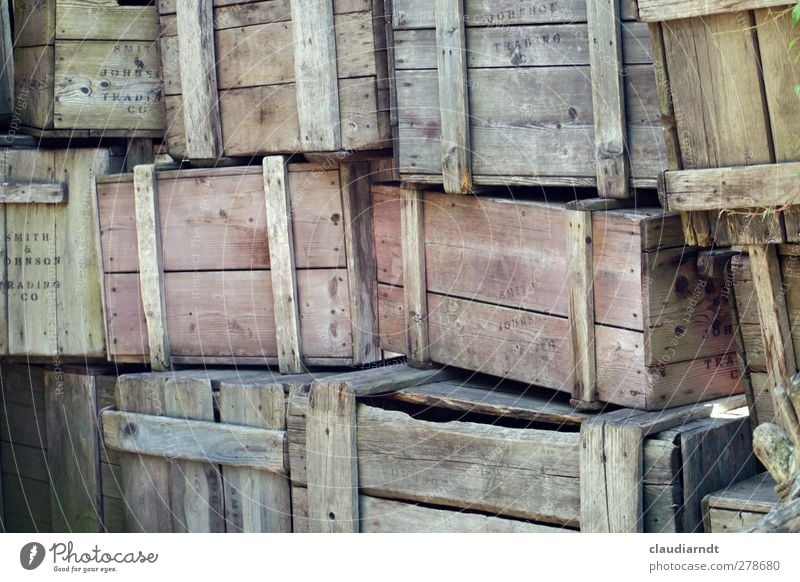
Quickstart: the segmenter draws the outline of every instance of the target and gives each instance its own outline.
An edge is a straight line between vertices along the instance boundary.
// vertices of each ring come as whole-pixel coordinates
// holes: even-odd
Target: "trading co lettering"
[[[509,39],[503,42],[498,42],[494,43],[494,48],[497,53],[502,53],[511,52],[522,49],[529,48],[536,45],[541,45],[560,44],[561,36],[557,33],[552,35],[546,34],[540,36]]]

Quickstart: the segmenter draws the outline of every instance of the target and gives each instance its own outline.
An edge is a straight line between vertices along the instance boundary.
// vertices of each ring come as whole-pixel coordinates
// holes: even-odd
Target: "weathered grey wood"
[[[219,467],[209,462],[184,460],[175,451],[171,454],[173,461],[170,465],[170,505],[174,533],[213,533],[225,531],[222,476]],[[205,378],[173,378],[166,381],[164,388],[165,414],[170,418],[214,422],[214,406],[211,381]],[[197,434],[197,443],[200,447],[202,460],[203,448],[202,437]],[[167,442],[172,439],[172,434],[166,431],[162,437]]]
[[[264,189],[267,212],[267,230],[269,241],[270,265],[278,348],[279,369],[282,373],[297,374],[302,371],[299,305],[295,268],[292,211],[285,157],[279,156],[270,156],[263,159],[263,171]]]
[[[0,4],[0,63],[2,63],[2,75],[0,79],[0,116],[10,116],[14,110],[14,80],[11,14],[9,7],[10,1],[4,0]],[[2,516],[2,492],[0,489],[0,516]],[[2,530],[2,517],[0,517],[0,530]]]
[[[643,487],[642,480],[644,431],[638,426],[624,421],[612,421],[601,418],[581,424],[580,465],[581,469],[580,490],[580,523],[582,532],[599,533],[634,533],[643,531],[642,511],[643,507]]]
[[[290,0],[294,46],[294,64],[298,120],[301,146],[308,151],[335,151],[340,149],[342,141],[340,117],[339,87],[337,73],[337,54],[332,3],[315,0]]]
[[[565,210],[566,234],[567,279],[569,299],[568,311],[571,352],[573,360],[573,379],[572,402],[574,406],[583,409],[596,409],[600,406],[597,400],[597,385],[595,346],[594,336],[595,332],[593,246],[592,213],[578,210]]]
[[[589,34],[589,46],[594,126],[595,156],[598,194],[606,198],[629,198],[630,163],[627,153],[626,115],[622,77],[623,69],[621,27],[619,0],[595,0],[587,3],[587,15]]]
[[[775,480],[766,472],[736,483],[724,489],[708,494],[706,501],[707,509],[724,509],[766,514],[774,507],[778,500],[775,490]]]
[[[746,166],[675,171],[665,173],[666,199],[669,210],[680,211],[710,210],[758,207],[781,207],[799,202],[800,194],[797,184],[797,176],[800,171],[800,162]]]
[[[377,498],[360,494],[359,499],[361,522],[360,533],[538,533],[576,533],[574,530],[563,527],[545,525],[481,514],[430,508],[418,505]]]
[[[9,204],[13,203],[26,204],[60,204],[66,202],[67,192],[67,185],[61,182],[51,183],[40,183],[32,181],[27,183],[13,182],[4,182],[0,183],[0,204]]]
[[[119,458],[123,490],[125,497],[125,510],[124,525],[125,531],[153,533],[173,531],[170,506],[169,466],[161,459],[133,452],[129,454],[121,454]],[[122,376],[118,379],[116,392],[117,406],[122,412],[117,414],[142,413],[150,415],[164,415],[164,386],[166,375],[134,376]],[[101,418],[105,448],[112,448],[106,437],[106,429],[105,418]]]
[[[380,359],[379,338],[377,332],[377,295],[376,262],[371,201],[370,164],[365,162],[341,164],[339,171],[342,194],[342,205],[345,228],[344,237],[347,259],[353,351],[353,360],[356,364],[372,362]]]
[[[136,165],[151,164],[156,164],[156,159],[153,139],[139,138],[128,139],[127,145],[127,149],[125,153],[125,171],[132,173]]]
[[[469,121],[470,113],[467,83],[467,72],[464,15],[464,0],[436,0],[434,4],[436,24],[436,37],[439,95],[439,107],[441,118],[441,165],[444,188],[447,193],[466,193],[472,191],[471,146]]]
[[[219,423],[183,420],[149,414],[128,413],[119,411],[105,411],[103,415],[103,432],[106,445],[113,450],[157,457],[164,459],[182,459],[242,467],[250,467],[285,474],[287,469],[284,450],[285,432],[230,425],[220,429]],[[168,442],[164,442],[164,434],[171,432],[173,438]]]
[[[694,0],[638,0],[637,4],[640,19],[644,21],[661,21],[679,19],[723,13],[733,13],[745,10],[750,10],[775,6],[784,6],[790,3],[786,0],[705,0],[701,2]]]
[[[225,515],[228,532],[263,533],[292,532],[290,485],[288,476],[245,468],[228,467],[223,467],[225,491]],[[282,431],[286,431],[286,410],[284,386],[278,383],[244,382],[222,381],[220,388],[220,421],[227,424],[251,426]]]
[[[357,427],[355,394],[349,389],[347,383],[336,381],[318,381],[312,385],[309,399],[306,444],[307,468],[307,483],[309,502],[309,516],[313,531],[332,533],[357,532],[359,519],[358,506],[358,454],[356,442]]]
[[[161,223],[159,214],[158,191],[154,165],[141,165],[134,168],[134,179],[136,224],[138,247],[140,292],[147,326],[150,362],[152,370],[163,370],[170,367],[170,354],[167,330],[161,233]]]
[[[402,250],[406,323],[405,351],[411,365],[425,366],[430,364],[427,293],[424,214],[424,199],[422,191],[405,188],[402,191],[402,207],[401,222]]]
[[[64,374],[60,372],[45,373],[44,380],[46,411],[46,421],[48,428],[47,463],[52,486],[51,493],[51,521],[54,532],[102,532],[102,509],[97,425],[96,386],[94,377],[90,375]]]
[[[186,149],[186,155],[193,159],[216,159],[222,155],[222,132],[217,93],[217,83],[216,60],[213,17],[213,3],[205,0],[190,0],[177,3],[177,27],[180,56],[180,68]]]
[[[415,386],[420,386],[428,383],[448,379],[456,373],[446,368],[417,369],[402,362],[392,364],[361,371],[349,372],[335,375],[335,381],[347,384],[348,390],[359,397],[380,395]]]
[[[750,267],[757,298],[759,317],[764,344],[764,350],[767,362],[767,368],[773,385],[789,386],[792,375],[797,374],[797,366],[792,342],[791,325],[786,307],[786,300],[776,246],[771,245],[752,245],[747,248],[750,261]]]

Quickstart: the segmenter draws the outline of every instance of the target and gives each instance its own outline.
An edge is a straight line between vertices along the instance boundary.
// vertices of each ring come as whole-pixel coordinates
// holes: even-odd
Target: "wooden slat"
[[[285,158],[278,156],[264,157],[263,166],[264,191],[267,210],[267,232],[269,240],[270,264],[278,349],[279,366],[282,373],[297,374],[302,372],[300,324],[300,304],[298,298],[295,266],[291,195],[289,191]]]
[[[136,224],[138,246],[140,294],[146,320],[150,362],[152,370],[162,370],[170,367],[170,354],[167,328],[161,232],[158,199],[158,190],[154,165],[135,166],[134,174]]]
[[[290,0],[294,46],[294,59],[297,112],[301,146],[304,151],[337,151],[342,144],[339,92],[336,63],[337,49],[334,34],[333,6],[331,2],[320,2],[316,0]]]
[[[764,514],[769,512],[779,500],[775,491],[775,480],[767,473],[762,473],[749,479],[743,480],[723,489],[709,494],[706,499],[709,508],[725,509],[756,512]]]
[[[49,3],[56,5],[55,33],[57,39],[72,39],[82,41],[90,39],[127,40],[141,40],[154,41],[158,36],[158,19],[156,7],[136,5],[122,6],[115,0],[55,0]],[[91,17],[87,17],[87,10],[91,10]]]
[[[630,165],[627,152],[626,114],[622,78],[623,62],[619,0],[595,0],[587,3],[587,14],[589,33],[589,50],[591,67],[595,154],[598,193],[602,198],[629,198]]]
[[[348,281],[353,348],[353,359],[356,364],[369,363],[380,359],[377,329],[377,284],[370,185],[370,165],[366,161],[340,165],[339,173],[342,201],[345,246],[348,271]]]
[[[774,6],[784,6],[789,4],[788,0],[705,0],[701,2],[694,0],[638,0],[637,4],[640,19],[644,21],[661,21],[677,19],[685,19],[693,17],[724,13],[730,13]]]
[[[580,465],[581,469],[580,490],[580,523],[582,532],[597,533],[635,533],[643,531],[643,486],[641,478],[643,470],[643,451],[644,434],[640,427],[621,421],[611,421],[601,417],[596,420],[581,424]]]
[[[27,183],[9,182],[2,182],[0,185],[0,204],[18,203],[23,204],[29,204],[33,203],[42,204],[59,204],[66,201],[67,191],[67,186],[63,183],[43,183],[31,182]]]
[[[285,474],[287,469],[283,451],[284,447],[285,432],[228,425],[224,427],[212,422],[179,420],[167,417],[107,410],[103,415],[104,440],[109,448],[123,452],[172,459],[178,458],[192,461],[207,462],[238,467],[250,467]],[[164,437],[171,432],[173,438],[168,443]]]
[[[404,188],[401,192],[402,207],[401,220],[401,235],[405,312],[406,316],[405,351],[412,365],[423,366],[430,362],[427,293],[424,212],[424,204],[423,193],[418,190]]]
[[[800,198],[800,190],[797,184],[797,177],[800,172],[800,163],[788,163],[678,171],[666,173],[666,201],[670,211],[712,210],[757,207],[781,207],[787,204],[797,203]]]
[[[225,516],[227,532],[265,533],[292,532],[290,485],[288,476],[247,468],[240,468],[225,466],[223,470],[225,491]],[[220,388],[220,422],[228,424],[250,426],[281,431],[286,431],[286,405],[283,385],[276,383],[222,381]]]
[[[577,408],[597,408],[596,391],[596,367],[594,333],[595,323],[592,212],[567,210],[565,218],[566,225],[567,279],[569,299],[569,326],[574,370],[572,402]]]
[[[172,525],[170,505],[169,466],[163,459],[142,455],[137,452],[119,455],[122,487],[126,501],[125,506],[124,527],[126,532],[144,532],[149,533],[172,532]],[[165,376],[143,376],[122,376],[118,379],[116,394],[118,408],[129,413],[164,414],[164,390]],[[106,427],[104,417],[102,420],[104,448],[112,449],[111,445],[106,437]]]
[[[47,465],[52,484],[51,495],[51,521],[54,532],[102,532],[102,513],[95,381],[93,376],[84,374],[63,374],[59,372],[49,372],[44,376],[47,426],[48,430]]]
[[[466,193],[472,191],[471,146],[469,122],[470,114],[467,80],[467,72],[464,15],[464,0],[436,0],[434,5],[436,24],[436,37],[439,95],[439,110],[441,118],[441,163],[444,188],[447,193]]]
[[[185,460],[173,452],[170,467],[170,502],[173,532],[184,533],[216,533],[225,531],[225,519],[222,477],[219,467],[212,463],[202,461],[204,447],[201,436],[197,434],[197,440],[201,453],[201,461]],[[204,378],[174,378],[166,381],[164,388],[165,413],[169,418],[204,421],[210,424],[214,422],[214,406],[211,381]],[[171,441],[172,433],[166,431],[161,437],[167,442]]]
[[[790,378],[798,371],[793,347],[790,322],[786,307],[786,300],[776,246],[771,245],[752,245],[747,248],[750,261],[750,268],[757,297],[760,324],[770,381],[774,385],[789,386]]]
[[[308,418],[306,442],[307,469],[307,483],[309,503],[309,517],[315,531],[330,533],[357,532],[359,519],[358,504],[358,455],[356,440],[357,429],[355,396],[345,383],[320,381],[313,383],[309,397]]]
[[[213,3],[205,0],[191,0],[177,3],[177,19],[178,41],[180,53],[180,67],[181,85],[183,89],[183,107],[186,148],[186,155],[193,159],[216,159],[222,155],[222,129],[217,94],[217,80],[213,17]]]

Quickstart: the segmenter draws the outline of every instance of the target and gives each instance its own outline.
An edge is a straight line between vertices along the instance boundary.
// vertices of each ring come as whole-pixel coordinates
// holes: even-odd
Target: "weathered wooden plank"
[[[361,533],[534,533],[574,533],[574,530],[562,527],[556,527],[500,517],[460,511],[451,511],[360,495],[359,501],[361,520]]]
[[[790,378],[798,371],[792,342],[791,327],[786,307],[786,299],[783,287],[780,265],[775,245],[750,245],[748,249],[750,269],[757,298],[759,317],[764,344],[764,348],[770,380],[773,385],[789,386]]]
[[[54,532],[102,532],[102,508],[97,425],[96,386],[92,375],[64,374],[60,372],[45,373],[44,383],[48,432],[47,463],[51,482],[51,522]]]
[[[55,46],[55,58],[53,110],[53,129],[71,132],[75,129],[95,129],[101,132],[122,131],[125,138],[139,132],[160,134],[164,127],[164,103],[160,93],[161,61],[157,45],[152,41],[100,41],[88,39],[79,41],[58,41]],[[91,20],[83,15],[82,21]]]
[[[597,408],[596,393],[596,367],[594,333],[595,318],[594,307],[594,281],[592,213],[579,210],[567,210],[565,215],[567,278],[569,301],[568,315],[573,365],[573,374],[572,403],[579,408],[588,409]]]
[[[292,205],[287,180],[286,160],[281,156],[264,157],[263,164],[264,191],[267,210],[267,231],[269,239],[270,263],[278,350],[279,366],[282,373],[297,374],[302,371],[302,354],[300,320],[300,305],[298,297],[294,255],[294,238],[291,209]]]
[[[106,411],[103,415],[104,440],[109,448],[119,451],[169,459],[175,458],[272,471],[283,475],[286,471],[286,461],[283,454],[285,432],[230,425],[220,430],[219,425],[212,422],[180,420],[166,417],[118,411]],[[168,443],[163,442],[165,431],[172,431],[173,439]]]
[[[23,97],[28,100],[26,107],[20,111],[20,123],[25,126],[47,129],[53,128],[54,83],[55,75],[55,54],[53,45],[43,46],[19,47],[14,50],[14,66],[15,94],[18,98]]]
[[[695,427],[688,426],[680,435],[684,500],[683,517],[684,521],[683,532],[703,532],[703,518],[701,508],[701,500],[708,494],[737,480],[746,479],[756,474],[757,461],[752,452],[751,426],[748,419],[744,418],[737,421],[724,421],[713,419],[702,421]]]
[[[155,533],[172,531],[172,525],[170,505],[169,466],[163,459],[142,455],[137,453],[120,454],[119,459],[125,501],[124,529],[128,532],[140,532]],[[164,415],[164,384],[167,376],[128,375],[118,378],[116,393],[117,407],[121,410],[119,414],[132,413],[140,413],[152,415]],[[107,429],[104,416],[102,422],[104,448],[113,449],[106,436]]]
[[[215,463],[202,460],[205,453],[201,435],[197,435],[197,444],[201,452],[197,461],[184,460],[177,449],[172,451],[167,456],[174,462],[170,462],[170,503],[172,522],[172,531],[182,533],[216,533],[225,531],[224,495],[221,471]],[[214,423],[214,407],[211,380],[203,378],[174,378],[166,381],[164,388],[164,413],[170,418],[192,421],[205,421],[209,424]],[[171,441],[174,434],[165,430],[162,434],[162,440]]]
[[[12,3],[15,27],[14,31],[14,47],[26,47],[53,44],[55,29],[55,1],[38,2],[21,0]]]
[[[586,422],[581,427],[580,468],[580,490],[581,494],[580,523],[582,532],[607,533],[635,533],[643,531],[643,484],[641,478],[643,471],[643,450],[644,434],[640,427],[632,424],[602,420]]]
[[[587,17],[589,32],[589,47],[594,125],[595,156],[598,194],[603,198],[629,198],[630,165],[626,145],[627,137],[625,104],[622,79],[623,66],[620,9],[619,0],[599,0],[587,3]]]
[[[800,163],[784,163],[747,166],[676,171],[666,173],[667,202],[669,210],[683,211],[745,208],[754,207],[780,207],[797,202],[798,195],[797,176],[800,171]]]
[[[449,506],[572,526],[578,524],[578,434],[530,429],[513,429],[462,422],[437,423],[433,431],[430,423],[413,419],[405,413],[382,410],[367,406],[358,406],[358,423],[359,482],[362,491],[370,495]],[[456,473],[461,476],[457,481],[451,477]],[[312,465],[309,457],[309,472]]]
[[[15,101],[14,96],[13,53],[11,15],[9,8],[9,2],[5,0],[2,3],[2,10],[0,13],[0,60],[3,64],[2,75],[0,79],[0,116],[7,116],[13,113]],[[0,499],[2,499],[2,493],[0,490]],[[0,528],[2,528],[2,523],[0,523]]]
[[[162,241],[158,199],[158,186],[153,165],[142,165],[134,168],[135,212],[138,247],[140,295],[146,322],[150,364],[153,370],[162,370],[170,367],[170,348],[167,329]]]
[[[290,0],[293,30],[296,101],[301,143],[305,151],[337,151],[342,145],[342,138],[338,78],[335,64],[337,52],[335,37],[330,33],[334,30],[333,8],[331,3],[312,0]]]
[[[777,495],[774,489],[775,485],[774,479],[767,473],[761,473],[755,476],[709,494],[706,498],[706,503],[709,509],[726,509],[764,513],[768,513],[777,502]]]
[[[428,318],[425,239],[424,206],[423,194],[420,190],[402,189],[401,194],[402,205],[401,218],[402,263],[406,322],[405,347],[404,351],[412,365],[424,365],[430,360]]]
[[[292,531],[290,485],[288,476],[245,468],[223,467],[225,490],[226,527],[228,532],[276,533]],[[286,408],[284,388],[281,384],[243,381],[222,381],[220,388],[220,423],[251,426],[281,431],[286,431]]]
[[[466,193],[472,191],[471,146],[469,122],[470,118],[470,110],[467,83],[467,72],[464,15],[464,4],[462,0],[436,0],[434,5],[436,24],[436,34],[439,106],[441,119],[441,163],[444,187],[447,193]]]
[[[181,86],[183,90],[183,105],[186,151],[188,157],[194,159],[216,159],[222,155],[222,131],[217,93],[216,55],[214,47],[213,3],[200,0],[177,3],[177,27],[181,61],[180,66]]]
[[[63,183],[38,183],[33,181],[28,183],[8,182],[4,182],[0,183],[0,204],[18,203],[23,204],[30,204],[34,203],[41,204],[59,204],[66,201],[67,191],[67,186]]]
[[[355,394],[349,389],[347,383],[335,381],[327,382],[323,380],[313,383],[309,397],[306,451],[308,461],[307,482],[309,505],[309,517],[315,531],[330,533],[357,532],[359,519],[358,506],[359,470],[357,464],[360,459],[356,441],[357,429]]]
[[[685,19],[693,17],[724,13],[732,13],[742,11],[774,6],[783,6],[787,4],[787,0],[707,0],[700,2],[693,0],[638,0],[637,4],[640,18],[644,21],[661,21],[679,19]]]
[[[380,359],[377,330],[377,281],[375,275],[377,268],[374,247],[374,237],[370,185],[370,165],[366,161],[340,165],[339,178],[342,194],[342,208],[345,227],[344,236],[348,273],[348,282],[353,346],[352,350],[354,362],[359,363],[373,362]]]
[[[6,508],[5,521],[5,527],[9,533],[44,533],[52,531],[52,525],[50,521],[50,483],[21,477],[6,479],[4,483],[5,504]]]
[[[117,1],[103,0],[58,0],[51,3],[56,5],[55,30],[57,40],[68,39],[83,41],[90,39],[104,39],[116,41],[138,40],[153,41],[158,37],[158,20],[156,7],[139,5],[121,6]],[[91,18],[87,18],[87,10],[91,10]]]

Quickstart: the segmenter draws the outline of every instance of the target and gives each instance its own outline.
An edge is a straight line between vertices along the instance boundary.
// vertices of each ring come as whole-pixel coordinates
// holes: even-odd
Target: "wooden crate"
[[[574,400],[587,406],[598,400],[636,408],[656,410],[741,392],[733,321],[721,274],[706,278],[697,267],[697,250],[684,245],[679,216],[651,208],[591,211],[607,207],[606,201],[544,202],[443,194],[378,185],[373,191],[379,290],[379,330],[382,349],[407,354],[412,362],[432,361],[573,393]]]
[[[241,364],[278,364],[283,372],[298,373],[303,365],[341,365],[362,364],[381,359],[376,334],[376,296],[372,242],[372,217],[369,208],[371,171],[381,164],[361,162],[343,165],[293,164],[279,156],[265,158],[262,166],[154,172],[152,166],[138,166],[133,174],[98,179],[98,194],[109,357],[116,361],[148,361],[156,368],[172,363]]]
[[[177,372],[132,374],[120,376],[117,389],[117,409],[102,413],[103,435],[106,447],[119,453],[123,496],[125,501],[125,532],[290,532],[292,525],[286,442],[286,393],[291,385],[311,383],[312,375],[282,376],[265,371],[206,370],[185,370]]]
[[[14,66],[17,103],[24,102],[24,107],[18,107],[21,124],[34,134],[49,137],[161,137],[164,132],[164,106],[161,66],[158,42],[158,16],[155,6],[146,6],[147,2],[119,3],[115,0],[15,0],[15,37]]]
[[[663,184],[664,200],[669,209],[691,212],[684,217],[688,241],[705,246],[716,244],[753,244],[800,240],[800,214],[795,206],[783,212],[763,212],[764,208],[780,207],[797,202],[797,175],[800,168],[796,137],[800,128],[800,107],[795,92],[800,73],[789,46],[796,35],[791,23],[791,2],[784,0],[748,0],[733,3],[723,0],[696,2],[688,0],[666,3],[660,0],[638,0],[639,18],[650,23],[666,134],[669,168]]]
[[[796,362],[800,360],[800,326],[797,319],[800,314],[800,249],[794,244],[766,248],[763,253],[756,252],[755,261],[756,269],[760,269],[761,275],[753,271],[753,256],[740,252],[732,256],[729,277],[731,281],[740,327],[741,358],[749,374],[749,387],[747,391],[751,409],[750,413],[754,426],[766,422],[775,422],[775,408],[772,395],[774,387],[785,382],[796,370]],[[765,351],[765,340],[775,348]],[[768,302],[763,310],[761,301]],[[765,272],[770,277],[765,280]],[[769,334],[768,341],[764,334]]]
[[[0,404],[0,459],[2,463],[2,499],[5,503],[4,524],[7,532],[75,532],[122,531],[123,503],[119,483],[117,454],[104,448],[100,437],[97,422],[99,410],[113,403],[116,377],[110,369],[53,368],[5,364],[2,368],[2,400]]]
[[[511,3],[500,0],[450,0],[434,4],[420,0],[391,0],[390,60],[399,171],[404,180],[421,183],[443,183],[447,192],[467,192],[475,185],[560,185],[597,187],[602,197],[628,198],[632,187],[654,187],[659,173],[666,167],[665,143],[659,128],[659,109],[650,43],[645,25],[634,21],[634,2],[563,0],[556,3]]]
[[[112,148],[37,149],[33,147],[7,147],[0,152],[0,236],[3,242],[2,259],[6,267],[0,281],[0,355],[55,364],[68,360],[105,359],[105,341],[99,269],[98,239],[94,201],[94,177],[121,171],[124,151]]]
[[[167,141],[172,157],[194,159],[286,153],[372,150],[391,147],[391,138],[383,0],[291,0],[278,2],[250,1],[232,3],[225,0],[180,2],[160,0],[163,68],[166,99]]]
[[[702,530],[701,498],[717,486],[756,474],[747,418],[708,418],[714,404],[686,406],[662,414],[623,409],[596,414],[574,410],[563,396],[513,383],[468,380],[443,370],[419,370],[400,365],[381,369],[332,376],[291,388],[287,419],[295,531],[423,532],[428,531],[569,532],[698,531]],[[719,401],[718,410],[745,404],[742,396]]]
[[[703,500],[703,508],[705,529],[705,533],[737,533],[761,520],[775,505],[778,499],[774,489],[775,483],[768,473],[762,473],[753,477],[734,484],[722,490],[707,495]]]

